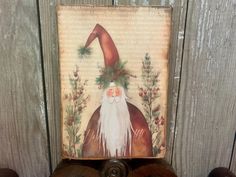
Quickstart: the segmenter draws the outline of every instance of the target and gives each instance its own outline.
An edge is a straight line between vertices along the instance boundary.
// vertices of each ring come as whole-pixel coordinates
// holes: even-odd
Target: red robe
[[[143,115],[139,109],[130,103],[127,102],[128,108],[133,129],[132,133],[131,146],[131,155],[127,149],[127,151],[124,157],[150,157],[153,155],[152,152],[152,142],[151,133],[148,127],[148,125]],[[100,115],[100,110],[101,106],[96,109],[96,110],[93,114],[89,122],[85,133],[84,142],[82,149],[82,156],[85,158],[104,158],[109,157],[106,152],[104,152],[102,147],[102,143],[99,142],[99,138],[97,134],[98,126],[98,122]]]

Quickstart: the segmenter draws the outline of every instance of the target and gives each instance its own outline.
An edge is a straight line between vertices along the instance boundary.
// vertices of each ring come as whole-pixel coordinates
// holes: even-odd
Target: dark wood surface
[[[6,168],[0,168],[0,177],[19,177],[17,173],[14,171],[10,169]]]
[[[236,177],[236,175],[231,172],[228,168],[220,167],[214,169],[209,173],[208,177]]]
[[[83,177],[81,176],[88,177],[100,177],[98,176],[105,177],[127,177],[125,176],[132,177],[177,177],[174,172],[170,165],[164,160],[158,159],[160,160],[146,159],[132,159],[127,160],[95,160],[97,161],[89,160],[63,160],[58,166],[51,177]]]

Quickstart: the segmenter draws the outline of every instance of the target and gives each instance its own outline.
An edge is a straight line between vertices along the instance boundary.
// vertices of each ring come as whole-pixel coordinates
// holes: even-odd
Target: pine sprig
[[[97,79],[96,77],[96,82],[100,87],[104,89],[108,87],[110,83],[111,82],[115,82],[117,86],[118,85],[123,87],[126,89],[128,89],[129,82],[129,78],[132,77],[136,77],[132,75],[131,76],[130,71],[129,71],[125,69],[125,66],[127,62],[121,62],[120,60],[112,67],[101,67],[100,70],[100,75]]]
[[[78,50],[79,58],[83,58],[81,59],[86,58],[87,58],[91,55],[92,51],[93,50],[89,47],[81,46]]]

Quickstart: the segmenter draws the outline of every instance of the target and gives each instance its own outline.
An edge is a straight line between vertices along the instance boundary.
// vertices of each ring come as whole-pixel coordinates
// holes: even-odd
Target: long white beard
[[[99,125],[98,134],[103,147],[103,151],[108,153],[108,155],[112,157],[121,156],[125,156],[125,155],[128,149],[129,154],[131,154],[131,137],[132,125],[130,119],[130,115],[128,109],[128,107],[126,102],[126,98],[123,87],[122,89],[122,96],[118,97],[107,97],[106,92],[104,93],[101,106],[100,113]]]

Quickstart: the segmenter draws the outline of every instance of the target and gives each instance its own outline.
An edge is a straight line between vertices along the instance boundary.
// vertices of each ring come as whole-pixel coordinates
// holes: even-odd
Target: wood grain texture
[[[131,5],[136,6],[134,5],[143,6],[147,6],[151,5],[154,6],[152,5],[159,6],[175,6],[175,2],[179,0],[115,0],[115,4],[118,5]]]
[[[115,1],[115,5],[124,5],[128,6],[126,5],[137,6],[149,6],[150,2],[149,0],[115,0],[114,3]],[[159,5],[161,4],[161,0],[155,0],[155,5]]]
[[[57,25],[56,16],[56,7],[58,3],[56,0],[50,2],[50,4],[48,0],[39,0],[40,18],[41,29],[42,43],[43,57],[44,69],[45,79],[46,93],[47,105],[48,117],[48,121],[50,140],[50,149],[51,157],[52,169],[55,169],[56,165],[60,162],[61,147],[61,137],[60,133],[61,133],[60,129],[61,125],[60,111],[60,87],[59,70],[58,47]]]
[[[235,175],[236,173],[236,152],[235,150],[232,162],[230,169]]]
[[[1,56],[0,57],[0,84],[0,136],[0,168],[11,168],[17,172],[22,177],[45,177],[49,176],[49,166],[45,117],[44,96],[42,85],[42,76],[40,51],[38,22],[36,1],[32,0],[23,0],[21,1],[14,0],[10,1],[1,1],[0,4],[0,36],[1,40],[0,49]]]
[[[149,5],[153,5],[166,6],[171,6],[176,7],[176,2],[177,4],[179,0],[149,0]]]
[[[138,5],[143,6],[148,6],[149,5],[149,1],[147,0],[115,0],[114,3],[115,1],[115,5],[125,5],[125,6],[129,5],[134,6]]]
[[[172,163],[173,150],[173,146],[175,138],[176,118],[177,120],[176,115],[178,103],[178,98],[180,83],[180,75],[182,63],[183,47],[185,31],[185,25],[187,6],[187,1],[185,0],[175,0],[175,2],[170,1],[168,5],[172,5],[173,8],[172,13],[172,22],[171,39],[170,43],[169,62],[169,78],[168,97],[167,130],[167,151],[165,159],[170,163]]]
[[[222,1],[221,0],[211,1],[206,0],[202,1],[194,1],[190,0],[188,6],[186,33],[181,79],[180,93],[178,105],[177,124],[177,133],[174,146],[174,153],[173,164],[178,176],[185,177],[195,177],[206,176],[214,168],[220,166],[228,167],[235,129],[236,121],[235,117],[236,113],[236,91],[235,93],[236,84],[235,80],[236,74],[236,43],[236,36],[235,32],[236,28],[235,17],[236,9],[235,1],[228,0]]]
[[[236,147],[235,146],[236,146],[236,144],[234,145],[234,149],[233,149],[233,157],[232,157],[232,161],[230,165],[230,169],[233,173],[236,174]],[[236,134],[235,135],[236,136]],[[235,132],[236,133],[236,132]],[[235,143],[236,143],[236,142]]]
[[[112,5],[112,0],[60,0],[60,4],[63,5],[95,5],[93,6],[98,5],[102,5],[106,6],[108,5]]]
[[[83,177],[81,176],[88,177],[95,177],[102,176],[100,177],[114,176],[125,177],[123,176],[132,177],[146,177],[150,176],[155,177],[177,177],[173,171],[172,167],[162,159],[135,159],[117,160],[113,159],[111,160],[85,160],[87,161],[81,160],[64,160],[59,164],[57,168],[52,175],[52,177],[65,177],[65,175],[68,177],[76,177],[74,176]]]
[[[92,1],[86,0],[82,1],[62,0],[51,0],[50,2],[47,0],[39,0],[40,15],[40,19],[42,40],[43,53],[44,69],[46,90],[47,104],[48,117],[48,121],[50,140],[50,146],[52,166],[52,170],[54,170],[61,159],[61,131],[60,126],[61,128],[60,105],[60,87],[59,68],[58,43],[57,24],[56,7],[59,5],[74,5],[91,4],[98,5],[96,4],[105,5],[111,5],[111,1],[106,0],[100,1]]]

